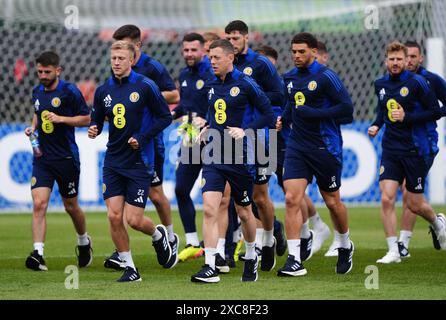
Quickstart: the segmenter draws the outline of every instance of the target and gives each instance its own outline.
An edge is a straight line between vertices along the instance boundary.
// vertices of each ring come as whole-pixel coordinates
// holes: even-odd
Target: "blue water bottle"
[[[37,132],[34,132],[30,134],[29,139],[30,140],[33,151],[33,153],[34,157],[38,158],[42,156],[42,152],[39,144]]]

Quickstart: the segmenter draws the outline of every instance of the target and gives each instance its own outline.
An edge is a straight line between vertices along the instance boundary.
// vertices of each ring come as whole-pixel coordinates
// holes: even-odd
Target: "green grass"
[[[427,233],[428,225],[422,218],[418,220],[410,248],[412,257],[399,264],[379,266],[379,290],[366,289],[364,283],[366,279],[365,268],[369,265],[378,265],[374,262],[386,253],[386,245],[378,208],[351,208],[349,212],[351,236],[356,248],[352,273],[342,276],[334,273],[336,258],[324,258],[323,254],[329,245],[328,240],[321,250],[305,263],[308,273],[306,277],[292,278],[278,278],[275,271],[270,273],[260,272],[259,279],[256,283],[241,283],[242,262],[227,275],[221,275],[221,283],[210,285],[195,284],[190,282],[190,276],[198,270],[203,263],[203,259],[181,263],[171,270],[166,270],[159,266],[149,237],[131,230],[131,246],[134,259],[144,280],[140,283],[120,284],[115,282],[121,273],[104,269],[103,260],[114,248],[109,233],[106,213],[87,213],[89,234],[93,237],[94,259],[92,266],[79,271],[79,290],[65,290],[65,266],[76,264],[74,249],[77,240],[71,222],[67,214],[47,214],[47,239],[45,245],[45,257],[49,272],[35,272],[25,268],[24,263],[26,257],[32,249],[31,230],[31,216],[23,214],[0,214],[0,299],[179,299],[185,300],[204,299],[340,299],[446,299],[445,282],[446,252],[433,250],[431,236]],[[184,246],[184,236],[177,211],[174,215],[175,228]],[[283,265],[286,256],[278,258],[275,270]],[[326,209],[320,209],[321,216],[327,221],[329,216]],[[283,219],[283,210],[277,210],[278,217]],[[201,213],[196,220],[201,221]],[[446,207],[439,207],[442,212]],[[151,211],[150,216],[157,216]]]

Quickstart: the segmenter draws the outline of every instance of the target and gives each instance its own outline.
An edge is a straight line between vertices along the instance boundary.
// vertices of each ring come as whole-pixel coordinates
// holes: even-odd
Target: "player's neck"
[[[124,78],[128,77],[130,75],[131,71],[131,69],[127,70],[124,74],[117,76],[119,75],[115,75],[115,77],[116,79],[121,81]]]
[[[59,78],[57,77],[56,79],[50,87],[44,87],[44,90],[47,91],[52,91],[56,89],[59,83]]]
[[[391,78],[392,79],[399,79],[404,72],[406,70],[401,71],[403,72],[397,73],[391,73],[389,70],[389,74]]]
[[[136,50],[135,56],[135,60],[133,65],[136,65],[138,62],[141,56],[142,55],[141,50]]]
[[[306,64],[304,65],[306,66],[298,67],[298,69],[307,70],[316,60],[317,59],[313,58]]]
[[[234,70],[234,66],[232,65],[226,72],[221,74],[219,77],[222,82],[224,82],[228,73],[230,73]]]

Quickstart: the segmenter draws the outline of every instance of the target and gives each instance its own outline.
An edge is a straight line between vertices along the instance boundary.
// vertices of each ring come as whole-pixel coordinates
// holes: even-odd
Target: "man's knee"
[[[381,203],[383,207],[389,207],[394,206],[396,199],[395,195],[392,195],[385,192],[382,192],[381,197]]]
[[[215,206],[215,204],[211,204],[205,203],[203,205],[203,212],[204,218],[209,219],[216,219],[217,217],[218,211],[218,207]]]
[[[152,188],[149,192],[149,197],[151,201],[154,205],[160,204],[163,202],[164,198],[162,187],[154,187],[156,188]]]
[[[118,224],[123,223],[123,212],[114,208],[109,208],[108,211],[108,218],[111,224],[114,225]]]
[[[302,199],[298,194],[292,191],[287,191],[285,195],[285,203],[287,207],[294,207],[299,206]]]
[[[418,196],[417,194],[413,194],[409,192],[405,192],[407,193],[406,198],[406,204],[408,209],[416,214],[417,214],[420,212],[425,200],[423,196]]]
[[[41,199],[34,199],[33,205],[34,207],[34,215],[40,215],[45,214],[46,210],[48,206],[48,201]]]
[[[256,204],[258,207],[263,208],[267,206],[269,202],[269,199],[268,194],[264,194],[263,192],[261,193],[257,193],[253,194],[253,200]]]
[[[139,229],[140,225],[142,224],[143,216],[137,215],[127,215],[126,218],[128,224],[131,228],[135,229]]]
[[[241,221],[245,222],[249,220],[250,218],[254,218],[254,216],[252,212],[251,206],[244,207],[242,206],[237,206],[236,211],[237,209],[237,213]]]
[[[79,211],[79,206],[77,202],[73,201],[65,201],[64,203],[64,207],[67,213],[71,214],[76,212]]]

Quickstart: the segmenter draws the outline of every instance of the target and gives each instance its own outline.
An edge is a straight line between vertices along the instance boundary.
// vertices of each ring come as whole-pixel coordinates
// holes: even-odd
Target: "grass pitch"
[[[295,278],[280,278],[276,276],[277,269],[283,266],[286,256],[279,257],[274,272],[260,272],[259,279],[256,283],[242,283],[240,279],[243,266],[241,261],[228,275],[221,275],[221,283],[207,285],[191,283],[190,278],[204,263],[203,258],[178,264],[174,269],[166,270],[157,264],[155,253],[150,238],[130,230],[131,247],[134,260],[143,278],[143,282],[122,284],[114,282],[122,273],[104,269],[103,261],[114,249],[109,233],[106,213],[87,213],[88,231],[93,240],[94,258],[92,266],[79,270],[79,289],[65,289],[65,280],[70,275],[64,272],[67,265],[76,265],[75,250],[76,236],[68,214],[47,214],[47,238],[45,244],[45,257],[49,272],[37,272],[26,269],[24,263],[27,256],[32,250],[31,227],[31,216],[27,214],[0,214],[0,299],[159,299],[166,300],[225,299],[243,300],[258,299],[262,300],[273,299],[283,300],[292,299],[446,299],[446,252],[433,249],[431,237],[427,232],[428,224],[419,217],[410,246],[411,257],[398,264],[378,265],[375,261],[384,255],[387,247],[380,219],[379,208],[349,208],[351,237],[356,247],[353,270],[347,275],[335,275],[336,258],[324,258],[323,254],[329,246],[331,239],[305,265],[308,271],[307,276]],[[365,268],[370,265],[378,266],[378,273],[374,283],[379,285],[379,289],[367,289],[365,284],[370,282]],[[184,235],[178,213],[174,212],[174,228],[180,236],[180,249],[184,247]],[[327,209],[319,209],[324,221],[329,221]],[[202,215],[200,211],[197,215],[200,232]],[[284,210],[277,210],[278,218],[283,219]],[[159,221],[155,212],[149,212],[155,221]],[[446,207],[436,207],[437,211],[446,211]]]

